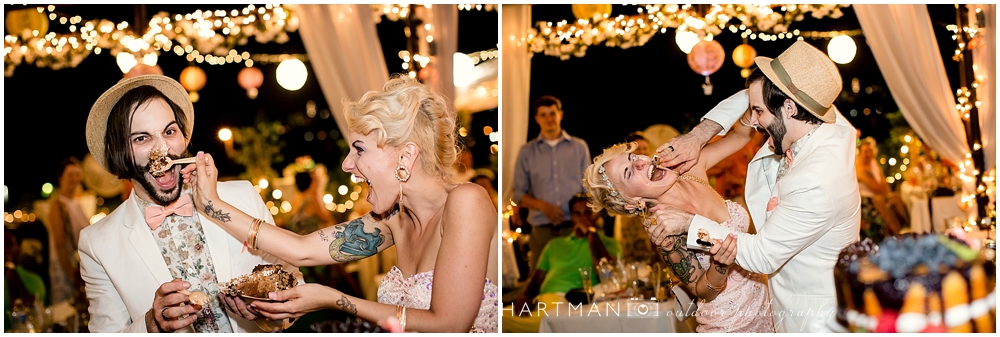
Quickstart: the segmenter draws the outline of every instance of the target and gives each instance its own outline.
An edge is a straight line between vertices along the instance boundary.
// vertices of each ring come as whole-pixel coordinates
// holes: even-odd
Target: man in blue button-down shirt
[[[513,200],[517,202],[520,208],[529,210],[527,221],[532,227],[529,242],[531,253],[530,264],[532,272],[537,264],[538,255],[547,242],[552,238],[570,233],[571,226],[563,226],[564,222],[569,221],[569,207],[568,202],[573,195],[584,191],[582,181],[585,169],[592,161],[586,141],[569,135],[560,127],[563,115],[560,99],[547,95],[537,99],[533,105],[534,118],[541,130],[539,136],[523,145],[519,152],[515,168]]]

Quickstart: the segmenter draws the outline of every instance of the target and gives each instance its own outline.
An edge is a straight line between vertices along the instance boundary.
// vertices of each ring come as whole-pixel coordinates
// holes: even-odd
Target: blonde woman
[[[729,135],[706,146],[697,163],[687,173],[682,174],[660,165],[657,159],[633,153],[637,147],[635,143],[616,144],[604,150],[585,171],[584,186],[592,196],[591,205],[596,211],[604,209],[621,214],[645,215],[658,209],[669,207],[704,216],[737,231],[747,232],[750,217],[743,207],[720,196],[707,181],[707,168],[713,166],[749,141],[752,130],[746,113],[741,121],[742,127],[735,127]],[[774,332],[769,303],[766,275],[748,272],[735,263],[736,243],[733,233],[725,238],[711,238],[699,232],[697,243],[711,247],[708,252],[689,250],[686,235],[665,237],[660,230],[663,226],[655,226],[649,237],[658,244],[657,249],[687,291],[702,301],[699,305],[697,317],[698,332]],[[740,92],[727,101],[746,101],[746,92]],[[746,103],[734,106],[747,107]]]
[[[350,132],[347,136],[351,149],[341,167],[371,187],[366,200],[372,207],[372,212],[360,218],[303,235],[260,223],[219,198],[215,191],[217,173],[211,155],[199,153],[197,163],[184,168],[185,178],[195,178],[195,205],[237,239],[247,242],[248,246],[278,256],[299,267],[349,262],[369,257],[391,246],[397,247],[397,263],[383,279],[378,290],[378,303],[352,297],[332,288],[316,284],[307,284],[269,295],[275,302],[256,301],[248,307],[237,298],[224,298],[232,310],[274,319],[298,317],[308,312],[328,308],[338,309],[370,321],[397,318],[405,331],[438,332],[497,332],[497,246],[497,213],[488,194],[481,186],[471,183],[454,184],[452,166],[457,156],[455,111],[449,109],[444,99],[425,85],[404,76],[391,78],[381,91],[368,92],[356,102],[347,103],[344,111]]]

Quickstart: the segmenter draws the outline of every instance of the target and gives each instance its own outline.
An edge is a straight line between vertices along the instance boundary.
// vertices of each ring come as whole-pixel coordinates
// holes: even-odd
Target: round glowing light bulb
[[[296,58],[291,58],[283,61],[279,64],[276,70],[276,78],[280,86],[290,91],[295,91],[301,89],[305,82],[308,76],[308,72],[303,62]]]
[[[851,62],[855,57],[857,50],[857,46],[853,39],[849,36],[841,35],[831,39],[828,45],[828,54],[833,61],[840,64],[846,64]]]
[[[232,139],[232,131],[227,128],[223,128],[219,130],[218,135],[219,139],[224,142],[228,141]]]

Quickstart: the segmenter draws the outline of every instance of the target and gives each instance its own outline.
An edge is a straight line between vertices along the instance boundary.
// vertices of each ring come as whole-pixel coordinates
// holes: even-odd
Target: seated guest
[[[5,240],[4,247],[5,253],[4,306],[5,312],[11,312],[15,301],[18,300],[24,305],[33,306],[36,300],[45,301],[46,291],[43,280],[39,275],[24,268],[18,263],[20,252],[20,241],[11,229],[5,227]],[[5,330],[11,329],[13,326],[10,320],[10,315],[5,315]]]
[[[620,251],[619,242],[600,233],[595,226],[597,217],[588,205],[587,194],[580,193],[572,197],[569,203],[571,212],[570,216],[573,224],[573,235],[554,238],[546,244],[539,257],[535,272],[524,292],[509,308],[504,308],[503,323],[503,332],[537,332],[542,318],[533,311],[538,306],[531,303],[554,302],[563,301],[563,295],[573,289],[582,288],[582,280],[578,269],[582,268],[594,270],[602,258],[613,262]],[[596,274],[591,272],[592,284],[597,284]],[[532,310],[529,315],[528,310]]]

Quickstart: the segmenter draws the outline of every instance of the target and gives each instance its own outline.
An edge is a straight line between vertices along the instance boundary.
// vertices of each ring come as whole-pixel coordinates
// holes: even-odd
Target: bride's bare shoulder
[[[487,191],[480,185],[473,183],[463,183],[456,186],[449,192],[445,206],[447,208],[464,214],[473,213],[484,213],[486,209],[495,212],[493,205],[492,199]],[[496,216],[494,212],[492,216]]]

